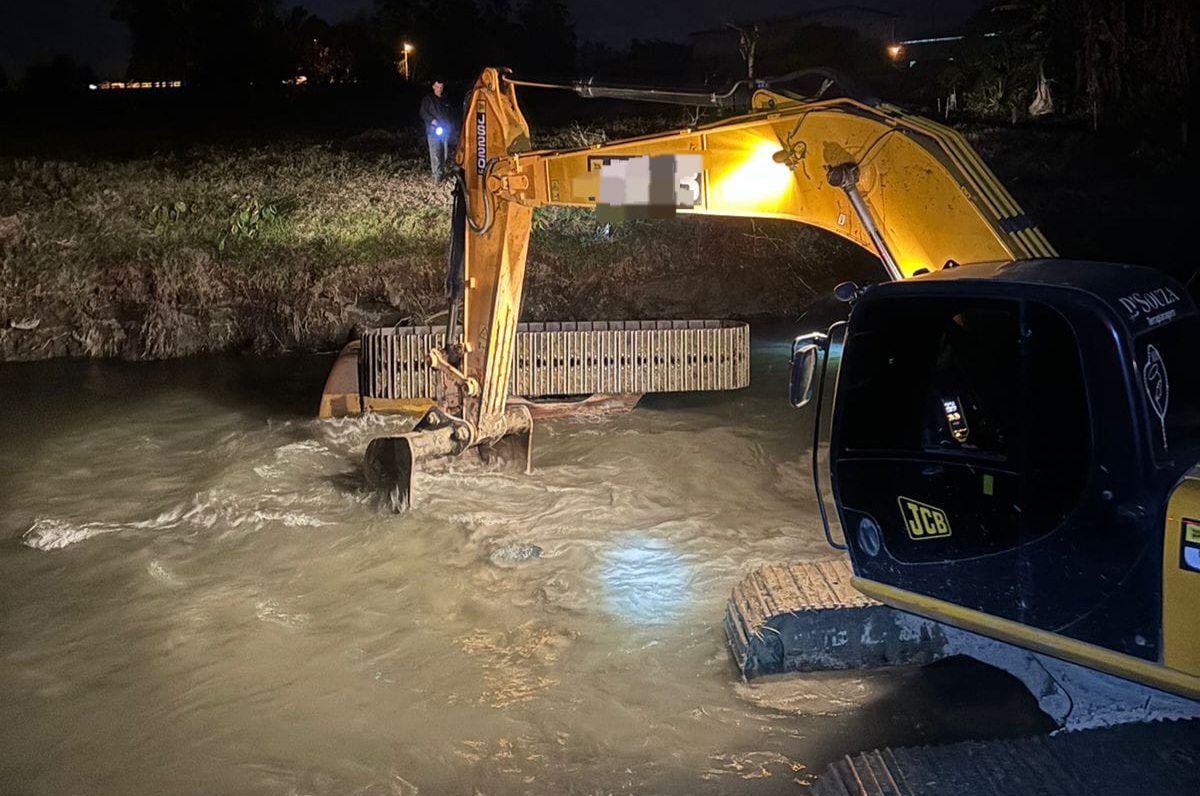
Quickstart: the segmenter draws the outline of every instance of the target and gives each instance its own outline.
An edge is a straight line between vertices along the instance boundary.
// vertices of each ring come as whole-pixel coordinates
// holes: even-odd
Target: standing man
[[[450,176],[451,160],[454,151],[455,131],[457,124],[456,115],[450,103],[443,97],[444,83],[440,78],[435,78],[431,84],[431,93],[424,97],[420,106],[420,115],[423,121],[429,149],[432,173],[435,180],[440,182]]]

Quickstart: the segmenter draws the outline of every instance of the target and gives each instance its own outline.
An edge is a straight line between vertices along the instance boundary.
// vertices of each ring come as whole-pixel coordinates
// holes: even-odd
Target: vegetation
[[[1025,117],[1040,77],[1044,76],[1054,88],[1061,112],[1091,118],[1094,124],[1113,122],[1145,127],[1162,121],[1181,121],[1186,113],[1179,100],[1190,96],[1192,79],[1198,60],[1198,27],[1200,19],[1191,0],[1157,0],[1148,3],[1119,0],[996,0],[976,16],[954,60],[943,65],[938,80],[947,91],[960,91],[964,110],[984,118]]]
[[[10,328],[38,321],[37,335],[6,333],[8,358],[77,353],[156,357],[242,346],[273,349],[330,345],[346,333],[341,307],[355,304],[363,291],[390,297],[379,277],[396,269],[396,255],[405,257],[405,278],[389,293],[392,302],[417,311],[423,307],[411,295],[433,292],[444,238],[445,198],[427,184],[416,162],[331,148],[299,146],[231,152],[212,149],[122,162],[78,162],[17,158],[0,161],[0,314]]]

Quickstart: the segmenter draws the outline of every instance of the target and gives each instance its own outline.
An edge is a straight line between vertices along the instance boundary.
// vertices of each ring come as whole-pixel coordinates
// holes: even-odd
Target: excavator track
[[[1007,670],[1027,685],[1047,715],[1067,731],[1029,738],[962,742],[943,746],[873,750],[835,760],[811,787],[813,796],[1008,796],[1023,794],[1046,796],[1167,796],[1200,793],[1200,719],[1163,721],[1157,717],[1184,718],[1197,714],[1172,711],[1171,695],[1149,696],[1143,705],[1141,693],[1108,692],[1108,676],[1093,672],[1080,693],[1065,694],[1073,669],[1050,669],[1054,677],[1039,679],[1045,659]],[[726,610],[725,627],[731,652],[745,679],[761,675],[926,664],[956,654],[966,654],[1008,669],[1021,654],[994,654],[1003,645],[879,604],[854,589],[849,561],[773,563],[754,570],[734,587]],[[1088,705],[1093,701],[1107,702],[1110,696],[1138,700],[1142,712],[1117,709],[1117,705]],[[1122,720],[1136,723],[1107,726]]]
[[[846,558],[831,561],[769,564],[753,571],[734,587],[725,612],[724,624],[729,647],[740,672],[747,679],[772,674],[933,663],[944,656],[921,619],[896,611],[867,597],[850,585],[853,574]]]
[[[1200,719],[1199,702],[1013,645],[881,604],[861,594],[852,583],[853,575],[848,559],[821,562],[794,562],[765,565],[746,575],[734,588],[725,611],[724,624],[730,651],[743,677],[749,680],[763,675],[927,664],[962,654],[1009,672],[1026,686],[1043,712],[1065,730],[1080,730],[1130,722],[1166,719]]]
[[[526,323],[517,326],[509,394],[526,398],[561,396],[640,394],[654,392],[733,390],[749,385],[749,325],[742,323],[711,320]],[[375,329],[363,335],[359,361],[359,382],[362,398],[392,400],[428,398],[437,395],[438,374],[430,367],[430,350],[444,346],[444,330],[440,327],[418,326]]]
[[[1169,796],[1200,793],[1200,720],[1148,723],[1011,740],[969,741],[942,746],[875,750],[846,757],[831,764],[812,786],[813,796],[1012,796],[1020,794],[1047,796]]]

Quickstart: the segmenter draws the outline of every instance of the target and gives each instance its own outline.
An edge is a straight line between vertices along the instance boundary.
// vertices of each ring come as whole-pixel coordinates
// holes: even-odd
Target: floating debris
[[[518,563],[529,560],[542,557],[544,552],[540,546],[529,544],[508,544],[493,549],[489,556],[491,562],[499,564]]]

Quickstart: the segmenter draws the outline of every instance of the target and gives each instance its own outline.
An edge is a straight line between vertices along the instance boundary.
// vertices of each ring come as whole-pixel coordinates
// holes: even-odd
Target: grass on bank
[[[419,324],[444,309],[442,285],[450,206],[448,190],[429,179],[427,158],[412,142],[384,132],[369,132],[350,139],[322,144],[283,142],[271,147],[205,147],[124,161],[0,158],[0,359],[77,355],[155,358],[229,349],[266,351],[334,349],[365,325],[406,319]],[[839,276],[833,264],[849,257],[871,268],[871,260],[829,236],[787,223],[697,217],[600,227],[589,210],[543,208],[536,211],[524,313],[528,319],[715,317],[794,313]],[[604,132],[573,127],[545,137],[539,144],[559,147],[601,140]]]

